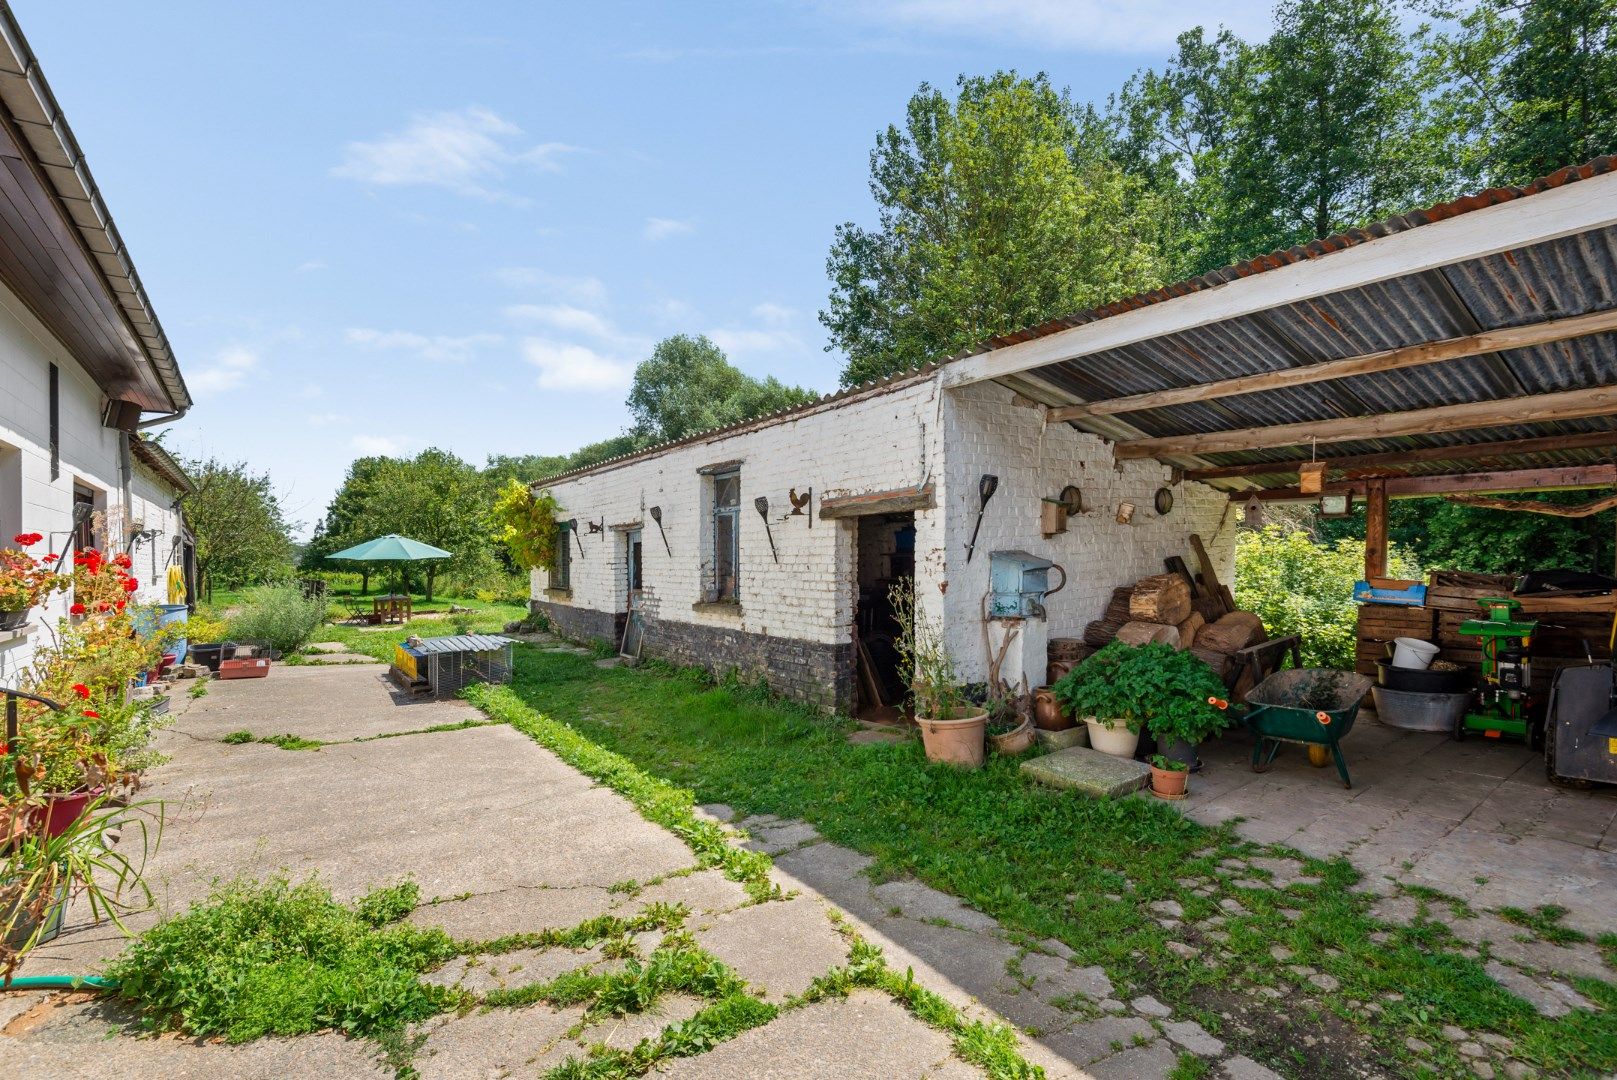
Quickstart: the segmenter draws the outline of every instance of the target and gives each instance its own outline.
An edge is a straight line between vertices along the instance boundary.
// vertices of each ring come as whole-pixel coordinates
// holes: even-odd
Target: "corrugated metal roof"
[[[513,639],[497,635],[488,635],[466,634],[421,639],[420,644],[410,647],[415,651],[423,655],[468,652],[485,652],[499,650],[512,643]]]

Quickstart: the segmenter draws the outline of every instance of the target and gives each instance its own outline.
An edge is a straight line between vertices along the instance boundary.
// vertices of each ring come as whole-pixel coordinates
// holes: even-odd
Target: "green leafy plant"
[[[1150,759],[1153,766],[1160,770],[1170,772],[1182,772],[1187,771],[1189,767],[1187,763],[1170,758],[1162,754],[1153,754]]]
[[[518,567],[525,568],[554,569],[557,557],[557,517],[562,509],[548,490],[535,491],[517,479],[510,479],[500,491],[493,506],[491,517],[497,531],[497,539],[503,544]]]
[[[266,641],[277,650],[288,654],[305,645],[325,620],[326,606],[324,599],[306,598],[297,587],[263,586],[248,591],[243,607],[229,622],[229,633],[232,638]]]
[[[216,885],[207,900],[141,934],[107,970],[123,995],[140,1007],[146,1023],[154,1028],[243,1041],[267,1034],[292,1035],[333,1028],[359,1036],[391,1030],[439,1012],[449,1004],[451,991],[419,982],[419,973],[457,954],[456,944],[440,929],[391,922],[412,897],[407,887],[391,886],[372,893],[351,907],[335,903],[328,888],[314,878],[295,885],[282,876],[264,883],[240,879]]]
[[[899,582],[890,587],[889,596],[895,619],[901,629],[895,644],[900,671],[909,673],[916,711],[921,716],[937,719],[951,719],[967,700],[946,644],[941,623],[927,614],[921,605],[913,582]]]
[[[1224,727],[1223,701],[1224,685],[1207,665],[1191,653],[1159,642],[1136,646],[1114,641],[1075,667],[1050,689],[1070,716],[1095,719],[1109,727],[1121,724],[1136,733],[1146,726],[1159,740],[1180,740],[1196,744]]]
[[[244,729],[232,732],[224,736],[221,741],[227,744],[236,745],[240,745],[250,743],[254,741],[254,737],[250,731]]]

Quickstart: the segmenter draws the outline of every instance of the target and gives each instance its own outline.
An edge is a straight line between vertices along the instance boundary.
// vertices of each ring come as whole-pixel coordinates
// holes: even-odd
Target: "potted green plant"
[[[1154,754],[1151,759],[1151,790],[1157,797],[1169,800],[1178,800],[1185,798],[1190,766],[1183,761],[1170,758],[1162,754]]]
[[[1138,689],[1127,682],[1122,669],[1132,652],[1132,647],[1115,641],[1077,665],[1049,688],[1064,712],[1085,722],[1093,749],[1116,756],[1131,758],[1135,752],[1146,715]]]
[[[1207,664],[1186,650],[1159,644],[1143,647],[1152,653],[1138,658],[1138,665],[1151,667],[1156,699],[1147,721],[1147,728],[1156,740],[1159,751],[1171,759],[1188,763],[1193,768],[1198,760],[1197,749],[1201,743],[1217,734],[1227,726],[1225,687]]]
[[[1117,756],[1132,757],[1137,749],[1140,730],[1148,726],[1159,741],[1189,743],[1191,751],[1177,755],[1171,747],[1166,752],[1177,760],[1191,760],[1195,744],[1224,727],[1223,684],[1206,664],[1189,652],[1159,642],[1136,647],[1115,641],[1081,663],[1051,688],[1070,714],[1084,718],[1089,727],[1092,747]]]
[[[972,769],[982,767],[985,755],[984,741],[988,715],[983,707],[969,703],[948,652],[940,624],[927,616],[919,604],[912,582],[893,584],[889,595],[900,633],[895,644],[901,670],[910,673],[916,724],[920,727],[927,759]]]
[[[67,588],[67,579],[54,570],[55,556],[50,554],[36,557],[25,550],[42,542],[43,536],[37,533],[19,533],[12,538],[16,547],[0,549],[0,630],[15,630],[25,625],[32,609],[52,593]]]
[[[1032,720],[1018,709],[1015,701],[1009,695],[992,698],[986,705],[988,713],[987,729],[988,738],[995,752],[1007,755],[1016,755],[1028,749],[1034,741],[1035,729]]]

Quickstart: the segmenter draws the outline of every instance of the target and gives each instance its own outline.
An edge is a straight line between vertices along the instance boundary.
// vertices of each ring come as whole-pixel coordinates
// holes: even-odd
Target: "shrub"
[[[1137,647],[1115,641],[1081,663],[1050,688],[1069,715],[1123,721],[1129,730],[1137,732],[1146,725],[1159,739],[1179,739],[1195,744],[1222,729],[1225,723],[1222,704],[1225,687],[1208,665],[1189,652],[1158,642]]]
[[[1344,539],[1331,544],[1317,543],[1306,531],[1273,523],[1258,531],[1241,533],[1237,539],[1234,594],[1238,607],[1258,615],[1273,636],[1300,635],[1303,662],[1308,666],[1350,669],[1354,666],[1358,608],[1352,597],[1354,583],[1364,574],[1364,541]],[[1408,555],[1394,547],[1389,553],[1388,577],[1419,578],[1420,569]]]
[[[445,1007],[451,992],[419,982],[419,973],[455,954],[455,944],[440,929],[388,923],[404,914],[416,896],[409,886],[379,889],[350,907],[336,903],[326,887],[313,878],[294,886],[283,877],[264,883],[242,880],[216,885],[208,900],[142,934],[107,970],[124,995],[139,1005],[149,1026],[240,1042],[268,1034],[293,1035],[328,1029],[364,1036],[424,1019]]]
[[[229,635],[234,638],[263,640],[283,652],[291,652],[306,644],[326,618],[326,605],[324,599],[306,599],[298,588],[265,586],[249,590],[241,610],[229,621]]]

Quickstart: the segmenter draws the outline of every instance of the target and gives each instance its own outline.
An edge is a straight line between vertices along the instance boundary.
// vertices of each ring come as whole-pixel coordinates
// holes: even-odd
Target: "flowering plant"
[[[56,557],[48,553],[38,557],[30,554],[25,550],[42,542],[43,536],[37,533],[21,533],[13,537],[14,547],[0,550],[0,611],[25,611],[41,603],[50,593],[63,590],[68,584],[66,578],[54,571],[52,564]]]

